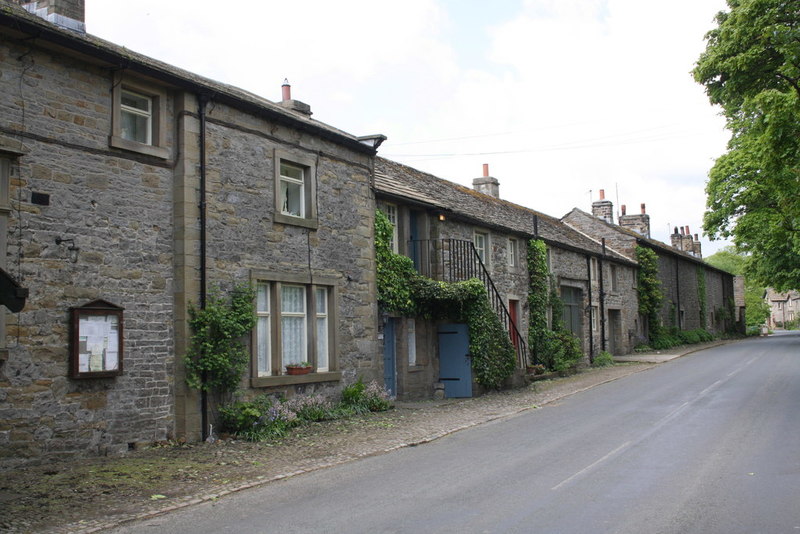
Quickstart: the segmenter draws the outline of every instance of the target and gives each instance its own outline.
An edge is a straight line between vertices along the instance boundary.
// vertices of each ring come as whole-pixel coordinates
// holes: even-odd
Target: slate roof
[[[287,109],[278,104],[239,88],[203,77],[130,50],[94,36],[61,28],[27,11],[19,5],[3,1],[0,5],[0,27],[4,33],[27,39],[31,42],[82,55],[87,62],[105,64],[114,68],[158,79],[172,86],[204,95],[252,114],[264,116],[273,121],[314,134],[363,153],[374,154],[376,149],[359,141],[357,137],[307,116]]]
[[[646,237],[631,229],[611,223],[577,208],[573,208],[570,212],[562,217],[562,220],[571,214],[575,214],[592,219],[596,224],[603,225],[612,230],[636,240],[637,243],[644,245],[671,255],[678,256],[688,261],[702,265],[708,269],[715,270],[728,275],[734,275],[727,271],[713,266],[702,259],[675,248],[660,241]]]
[[[535,219],[539,237],[553,246],[601,256],[604,252],[601,243],[575,230],[556,218],[511,202],[478,192],[472,189],[390,160],[378,156],[375,160],[375,187],[377,195],[386,198],[407,200],[443,212],[446,216],[473,224],[530,238],[535,237]],[[614,251],[606,249],[606,257],[622,263],[635,264],[631,260]]]

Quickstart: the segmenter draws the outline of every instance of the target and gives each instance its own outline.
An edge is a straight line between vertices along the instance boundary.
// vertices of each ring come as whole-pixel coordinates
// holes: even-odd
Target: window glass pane
[[[270,317],[259,317],[257,325],[257,350],[258,376],[268,376],[272,374],[270,360],[271,353],[270,346]]]
[[[148,97],[127,91],[122,90],[121,101],[122,106],[133,108],[150,114],[151,99]]]
[[[283,313],[296,313],[305,314],[305,287],[301,286],[283,285],[281,289],[281,309]]]
[[[291,178],[295,180],[303,181],[304,177],[303,169],[298,167],[293,166],[285,163],[281,163],[280,168],[280,172],[281,176]]]
[[[316,311],[317,315],[327,314],[327,289],[318,288],[316,291]]]
[[[280,183],[281,213],[299,217],[304,217],[304,193],[302,184],[289,181],[282,179]]]
[[[150,121],[149,116],[145,116],[121,110],[121,125],[120,134],[123,139],[134,141],[145,144],[150,144],[150,134],[149,127]]]
[[[328,318],[326,316],[316,318],[317,352],[317,371],[327,371],[329,367],[328,346]]]
[[[306,346],[305,323],[305,317],[283,316],[281,320],[282,348],[283,365],[287,365],[293,363],[298,363],[306,361]]]
[[[265,283],[259,283],[257,286],[257,312],[269,312],[269,285]]]

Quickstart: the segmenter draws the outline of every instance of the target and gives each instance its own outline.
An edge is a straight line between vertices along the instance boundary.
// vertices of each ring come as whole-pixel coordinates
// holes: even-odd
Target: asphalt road
[[[480,533],[522,532],[561,533],[800,533],[800,336],[797,332],[736,343],[702,351],[597,387],[536,410],[453,434],[434,442],[296,477],[112,531],[119,533],[176,533],[437,532]]]

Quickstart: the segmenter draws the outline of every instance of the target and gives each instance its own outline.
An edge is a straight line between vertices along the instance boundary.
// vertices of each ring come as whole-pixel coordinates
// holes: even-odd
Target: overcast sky
[[[726,7],[724,0],[390,0],[303,0],[232,2],[201,0],[86,0],[87,32],[171,64],[279,101],[284,77],[290,81],[293,97],[312,106],[313,118],[356,135],[382,133],[388,137],[378,154],[464,185],[481,175],[483,162],[500,182],[500,197],[560,218],[574,206],[589,211],[601,188],[616,207],[626,203],[629,213],[638,213],[641,202],[647,205],[653,237],[668,243],[671,227],[688,225],[692,233],[701,233],[707,174],[715,158],[723,153],[729,136],[717,109],[711,107],[702,88],[689,74],[705,45],[703,37],[714,25],[714,15]],[[725,244],[703,238],[703,251],[706,257]]]

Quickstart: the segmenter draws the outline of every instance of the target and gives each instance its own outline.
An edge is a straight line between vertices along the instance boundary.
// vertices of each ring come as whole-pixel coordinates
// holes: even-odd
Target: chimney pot
[[[685,233],[687,236],[691,236],[691,233],[688,225],[686,226],[685,227]]]
[[[626,205],[621,205],[621,213],[624,217],[626,214]]]
[[[483,165],[483,177],[489,177],[489,165],[485,163]]]
[[[695,241],[699,241],[698,234],[696,234],[698,233],[694,234],[694,239]]]
[[[282,100],[285,101],[291,100],[291,87],[288,81],[288,79],[285,79],[283,83],[281,88],[282,90]]]
[[[641,203],[641,214],[646,214],[646,207],[645,203]]]
[[[604,189],[601,189],[599,190],[600,200],[605,200],[605,194]]]

